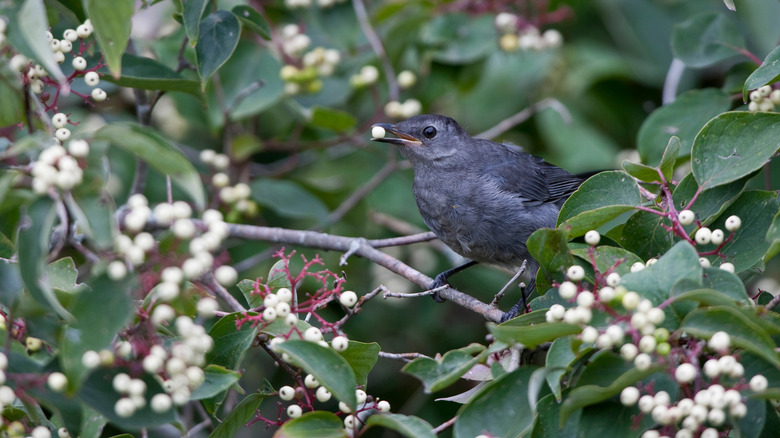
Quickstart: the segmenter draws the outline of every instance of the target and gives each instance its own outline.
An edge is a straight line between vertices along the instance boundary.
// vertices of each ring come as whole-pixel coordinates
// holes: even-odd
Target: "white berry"
[[[324,386],[320,386],[316,391],[315,395],[318,401],[322,402],[326,402],[330,399],[332,395]]]
[[[694,212],[690,210],[683,210],[678,213],[678,221],[679,221],[681,225],[688,225],[694,222],[695,216]]]
[[[79,56],[78,56],[73,59],[72,64],[74,69],[78,71],[84,70],[87,66],[87,62],[83,57]]]
[[[386,134],[386,132],[384,128],[380,126],[373,126],[371,132],[372,139],[373,138],[384,138]]]
[[[227,265],[223,265],[215,270],[214,274],[215,278],[219,283],[225,287],[235,285],[238,278],[238,274],[236,270],[231,266]]]
[[[292,400],[295,394],[295,389],[290,386],[284,386],[279,389],[279,396],[283,401],[287,401]]]
[[[725,228],[729,231],[735,231],[740,228],[741,224],[741,220],[739,216],[733,215],[729,217],[728,217],[725,222]]]
[[[286,411],[287,415],[291,418],[296,418],[301,416],[302,414],[302,408],[298,405],[289,405]]]
[[[720,331],[713,334],[713,336],[709,339],[708,343],[708,347],[713,350],[718,351],[725,351],[729,348],[730,344],[730,336],[725,331]]]
[[[750,379],[749,384],[751,391],[756,392],[761,392],[767,389],[768,385],[768,379],[759,373]]]
[[[106,92],[100,88],[94,88],[91,93],[92,98],[97,102],[101,102],[105,100],[106,100],[107,96]]]
[[[64,391],[68,383],[67,378],[63,373],[59,372],[54,372],[49,375],[47,380],[47,384],[51,390],[56,392],[60,392]]]
[[[358,298],[354,291],[346,291],[342,292],[339,299],[341,304],[349,308],[353,307],[357,302]]]
[[[84,79],[85,83],[89,86],[94,87],[98,85],[100,81],[100,78],[98,73],[94,71],[90,71],[85,74]]]
[[[322,332],[318,328],[314,327],[309,327],[311,328],[306,329],[303,335],[303,339],[312,342],[317,342],[323,339]]]
[[[332,339],[331,344],[332,348],[337,351],[340,351],[338,352],[344,351],[348,348],[349,342],[348,338],[344,336],[337,336]]]
[[[675,371],[675,379],[680,383],[689,383],[693,381],[696,376],[696,368],[692,364],[688,363],[684,363],[679,365]]]
[[[136,407],[135,403],[128,397],[122,397],[115,403],[114,410],[119,417],[126,418],[131,416],[135,413]]]
[[[695,234],[695,240],[697,244],[704,245],[711,243],[711,234],[712,234],[710,229],[705,227],[701,227]]]
[[[566,300],[570,300],[576,296],[577,290],[577,286],[570,281],[565,281],[560,284],[558,290],[559,294],[562,298]]]
[[[585,235],[585,242],[592,246],[598,245],[600,241],[600,235],[598,231],[594,230],[589,230]]]
[[[578,265],[574,265],[569,267],[566,274],[568,279],[572,281],[579,281],[583,279],[585,274],[584,268]]]

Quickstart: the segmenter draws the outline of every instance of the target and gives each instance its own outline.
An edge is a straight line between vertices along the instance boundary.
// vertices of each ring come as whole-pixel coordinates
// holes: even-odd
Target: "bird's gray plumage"
[[[528,253],[526,241],[533,232],[542,227],[554,227],[560,208],[568,197],[583,182],[581,178],[522,151],[518,147],[470,137],[452,118],[439,115],[420,115],[394,125],[377,124],[398,137],[373,139],[395,144],[414,167],[414,195],[424,222],[442,241],[460,255],[473,260],[517,269],[526,259],[530,266],[529,272],[535,273],[537,266]]]

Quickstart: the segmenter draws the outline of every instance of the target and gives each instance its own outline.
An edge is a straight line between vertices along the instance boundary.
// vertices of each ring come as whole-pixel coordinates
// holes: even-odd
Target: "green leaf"
[[[260,204],[273,210],[281,216],[295,218],[322,218],[328,215],[328,210],[323,202],[298,184],[289,180],[258,179],[249,183],[252,190],[252,199]]]
[[[460,409],[454,428],[454,438],[471,438],[483,434],[498,437],[515,437],[522,436],[528,432],[535,419],[535,406],[531,405],[529,401],[531,397],[535,398],[537,394],[530,394],[529,382],[536,368],[531,367],[523,367],[504,375],[489,383],[468,403]]]
[[[270,26],[267,20],[252,7],[240,5],[234,7],[231,11],[245,24],[261,37],[267,40],[271,40],[271,33]]]
[[[253,293],[255,290],[255,286],[256,282],[252,280],[244,279],[239,282],[237,286],[242,293],[250,308],[255,309],[263,304],[263,298],[261,295]]]
[[[363,343],[350,340],[347,350],[338,353],[348,362],[354,372],[358,386],[363,386],[367,385],[367,381],[368,375],[375,365],[377,361],[381,347],[376,343]]]
[[[135,277],[129,276],[118,282],[111,281],[107,276],[103,275],[93,281],[90,289],[85,290],[78,294],[70,308],[76,322],[66,327],[61,334],[62,364],[64,371],[68,377],[70,390],[77,388],[89,371],[82,363],[83,353],[89,350],[99,351],[109,347],[111,342],[117,334],[133,316],[133,304],[130,293],[137,285]]]
[[[669,141],[665,150],[659,167],[664,176],[665,180],[668,182],[672,181],[675,164],[681,148],[681,142],[679,138],[680,137],[672,136]]]
[[[261,403],[267,397],[272,395],[273,391],[251,393],[242,399],[228,414],[209,436],[209,438],[234,438],[240,431],[245,429],[246,423],[256,416],[255,414]]]
[[[558,218],[557,226],[570,228],[569,233],[570,237],[577,237],[584,234],[588,231],[606,223],[610,220],[640,204],[641,200],[639,189],[634,179],[624,172],[617,171],[602,172],[588,179],[571,196],[563,206]]]
[[[371,415],[366,422],[366,429],[375,426],[383,427],[394,431],[404,436],[411,438],[433,438],[436,436],[433,431],[433,427],[426,421],[416,416],[410,416],[399,414],[386,413]]]
[[[693,175],[694,174],[688,173],[675,189],[673,195],[675,206],[680,210],[687,207],[694,212],[704,226],[708,226],[727,208],[734,202],[741,193],[747,182],[747,177],[727,184],[711,188],[698,191],[699,187]],[[694,203],[688,207],[688,203],[696,197]],[[693,231],[693,225],[689,228]]]
[[[593,249],[592,253],[596,264],[596,268],[601,272],[605,272],[610,269],[621,275],[630,272],[630,268],[634,263],[643,261],[638,256],[622,248],[610,246],[598,246]],[[571,253],[585,261],[590,263],[590,249],[585,248],[571,250]]]
[[[203,19],[200,24],[199,38],[195,47],[197,60],[198,71],[201,78],[201,86],[205,91],[205,84],[209,79],[230,57],[236,48],[240,35],[240,24],[238,18],[229,11],[219,10]]]
[[[65,77],[54,57],[53,53],[46,38],[42,37],[50,28],[43,0],[25,0],[21,6],[18,13],[15,25],[21,33],[25,41],[37,60],[54,79],[61,83],[65,83]],[[19,122],[22,120],[18,119],[14,122]]]
[[[626,222],[622,230],[619,242],[625,249],[637,255],[644,260],[661,255],[671,248],[674,243],[674,236],[672,232],[667,230],[664,226],[671,226],[671,221],[667,218],[654,213],[643,211],[636,211]]]
[[[567,369],[570,365],[577,357],[573,343],[576,338],[573,336],[566,336],[555,339],[550,346],[545,361],[545,367],[549,369],[546,380],[556,400],[560,401],[562,396],[561,383],[561,377],[565,374]]]
[[[729,94],[719,89],[709,89],[691,90],[681,94],[674,101],[659,108],[652,112],[640,127],[637,138],[637,148],[644,163],[653,166],[660,163],[671,136],[679,137],[680,147],[678,154],[685,156],[689,155],[696,135],[709,120],[723,112],[728,111],[731,106],[731,98]],[[669,158],[678,158],[670,155]]]
[[[257,334],[257,327],[252,327],[251,323],[244,323],[239,330],[236,326],[236,321],[244,316],[242,313],[233,313],[225,316],[216,322],[208,332],[214,341],[214,348],[206,355],[206,362],[210,364],[220,365],[231,370],[236,370],[238,367],[251,344]]]
[[[87,289],[86,284],[77,284],[78,271],[72,258],[70,257],[64,257],[47,265],[47,274],[49,278],[50,284],[53,289],[64,292],[73,294]]]
[[[105,80],[123,87],[165,91],[178,91],[192,94],[199,97],[203,95],[198,81],[187,79],[156,60],[128,53],[124,53],[121,62],[122,67],[121,76],[117,78],[106,76]]]
[[[195,47],[198,41],[201,23],[201,19],[209,3],[209,0],[188,0],[183,3],[182,20],[189,42],[192,47]]]
[[[19,122],[23,120],[25,116],[21,77],[18,72],[12,70],[8,64],[8,60],[5,56],[0,59],[0,93],[3,97],[0,101],[0,126],[8,126]]]
[[[675,302],[684,301],[688,300],[693,301],[710,306],[727,305],[734,305],[736,302],[745,300],[735,300],[735,298],[731,296],[713,289],[706,288],[708,289],[697,289],[685,291],[678,294],[674,293],[671,295]]]
[[[357,404],[355,393],[357,384],[354,373],[346,360],[333,350],[305,340],[288,340],[276,346],[282,352],[288,354],[294,363],[302,368],[308,373],[313,375],[317,381],[335,396],[339,400],[345,403],[354,410]]]
[[[772,113],[726,112],[709,121],[695,139],[692,151],[692,171],[699,185],[707,188],[722,185],[739,179],[762,167],[778,150],[778,139],[780,135],[780,114]]]
[[[173,182],[189,195],[199,208],[203,208],[205,204],[205,194],[198,172],[186,156],[178,149],[154,131],[149,128],[132,123],[114,123],[103,126],[95,134],[95,138],[106,141],[138,156],[154,168],[165,175],[170,175]]]
[[[747,102],[750,90],[758,88],[762,86],[776,82],[780,79],[780,46],[778,46],[768,54],[762,63],[746,80],[743,87],[743,101]]]
[[[463,13],[439,14],[424,25],[420,32],[420,38],[423,44],[428,45],[432,50],[432,58],[441,63],[458,65],[471,63],[487,56],[495,47],[495,30],[492,17],[488,15],[472,16]]]
[[[770,336],[755,320],[756,316],[750,317],[731,306],[717,306],[697,309],[689,313],[683,320],[680,328],[692,336],[707,339],[712,336],[715,332],[724,331],[729,334],[732,344],[751,352],[771,363],[776,367],[780,367],[780,358],[775,350],[775,344]]]
[[[0,231],[0,258],[10,259],[16,252],[13,242],[4,234]]]
[[[17,246],[20,272],[22,280],[28,292],[41,306],[52,311],[60,317],[69,321],[73,321],[73,316],[60,304],[51,286],[45,267],[45,263],[49,247],[50,238],[56,215],[56,210],[54,204],[50,198],[44,197],[36,200],[28,208],[26,214],[26,222],[19,229],[17,240]]]
[[[171,409],[161,413],[155,412],[150,405],[151,397],[155,394],[165,392],[155,377],[145,373],[139,377],[147,384],[146,401],[145,407],[139,409],[131,416],[126,418],[118,416],[113,409],[118,399],[123,396],[113,389],[112,382],[114,377],[120,370],[113,368],[97,368],[90,376],[79,393],[78,397],[117,426],[133,430],[139,430],[143,428],[151,428],[176,421],[176,409]]]
[[[477,344],[470,344],[470,345],[459,349],[448,351],[440,359],[422,358],[418,358],[407,364],[402,368],[402,372],[412,375],[423,382],[425,392],[429,393],[438,391],[451,385],[457,381],[469,370],[476,364],[483,360],[488,353],[484,346]],[[472,356],[476,353],[480,353],[476,356]]]
[[[570,416],[565,424],[561,425],[560,416],[560,405],[553,393],[541,398],[536,406],[538,415],[538,419],[534,426],[531,438],[544,438],[548,437],[567,438],[577,438],[580,431],[579,422],[582,410]]]
[[[744,39],[737,25],[727,15],[714,12],[703,12],[682,23],[675,24],[671,37],[672,51],[675,57],[683,61],[688,67],[704,67],[735,55],[744,47]]]
[[[762,260],[764,256],[770,248],[770,244],[765,238],[766,234],[770,227],[773,218],[780,208],[777,192],[753,191],[748,191],[743,193],[710,225],[714,228],[719,228],[725,230],[725,219],[732,215],[738,215],[742,220],[742,224],[739,229],[735,231],[732,238],[723,245],[720,252],[726,257],[725,261],[733,263],[737,273],[751,268]]]
[[[701,282],[702,268],[699,262],[699,257],[695,248],[685,241],[681,241],[660,257],[656,263],[640,271],[627,274],[621,277],[621,285],[625,286],[628,290],[637,292],[642,296],[652,301],[655,306],[669,298],[673,284],[681,280],[686,279],[696,282]]]
[[[579,333],[583,330],[579,325],[564,323],[544,323],[520,327],[488,324],[488,328],[497,340],[511,344],[519,343],[528,348],[533,348],[543,343],[548,342],[567,335]],[[545,310],[538,310],[542,312]]]
[[[357,121],[353,116],[346,112],[328,108],[316,106],[312,110],[311,125],[322,128],[342,133],[348,132],[355,128]]]
[[[115,214],[116,208],[112,199],[94,196],[81,199],[75,199],[77,204],[82,210],[87,223],[86,227],[91,230],[90,241],[95,248],[103,250],[108,250],[113,249],[114,241],[114,236],[118,234],[118,226],[115,219]],[[78,222],[79,227],[84,222]]]
[[[548,290],[553,280],[563,276],[560,274],[573,263],[573,258],[569,252],[568,243],[568,235],[566,231],[558,229],[555,230],[542,228],[536,231],[529,237],[526,244],[530,254],[540,265],[539,273],[537,275],[537,288],[542,291]]]
[[[135,0],[116,0],[108,2],[101,0],[85,0],[87,13],[93,24],[95,36],[97,40],[108,68],[113,77],[117,78],[121,76],[122,62],[122,57],[129,41],[132,24],[131,20],[135,10]]]
[[[241,373],[231,370],[229,370],[222,366],[210,364],[204,368],[205,378],[204,382],[191,393],[190,400],[199,400],[213,397],[227,390],[237,382],[241,375]]]
[[[324,438],[347,438],[349,435],[341,419],[333,413],[325,411],[314,411],[305,413],[299,417],[290,420],[283,424],[273,435],[276,438],[309,438],[313,437]]]
[[[628,160],[624,160],[621,166],[628,174],[642,182],[660,182],[660,176],[657,168],[639,163],[635,163]]]

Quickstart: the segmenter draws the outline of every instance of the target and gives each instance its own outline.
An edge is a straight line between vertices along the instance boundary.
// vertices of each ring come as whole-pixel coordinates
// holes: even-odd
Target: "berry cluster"
[[[732,238],[734,232],[740,228],[741,224],[741,218],[735,215],[726,218],[725,225],[726,230],[732,234],[727,237],[722,229],[718,229],[712,230],[707,227],[699,226],[694,235],[693,242],[701,246],[712,244],[718,247],[713,251],[704,252],[699,254],[706,255],[717,254],[721,247]],[[686,226],[692,224],[695,219],[695,213],[688,209],[678,212],[677,219],[681,226]],[[719,266],[720,269],[733,273],[735,269],[734,265],[729,262],[722,262]],[[711,262],[706,257],[702,256],[699,261],[703,267],[711,267]]]
[[[564,41],[559,31],[553,29],[549,29],[541,33],[539,29],[531,24],[522,22],[519,16],[511,13],[503,12],[497,15],[495,19],[495,25],[501,35],[499,42],[501,49],[508,52],[520,50],[526,51],[533,50],[538,51],[560,47]]]
[[[30,163],[28,167],[32,178],[32,189],[39,194],[47,193],[54,187],[67,192],[83,181],[83,170],[81,166],[85,163],[83,159],[89,154],[89,145],[85,140],[77,139],[68,141],[67,149],[59,143],[68,140],[70,136],[70,131],[62,125],[63,119],[67,122],[67,118],[63,113],[58,113],[53,118],[54,126],[63,126],[58,128],[55,143],[43,150],[39,155],[37,160]]]
[[[283,27],[280,34],[282,50],[290,60],[280,71],[280,76],[285,82],[285,93],[289,95],[299,94],[303,92],[314,93],[321,91],[323,84],[321,78],[331,76],[342,57],[338,50],[318,47],[308,52],[304,53],[311,43],[311,39],[303,33],[298,25],[290,24]]]
[[[780,89],[773,89],[771,85],[765,85],[753,91],[749,94],[750,101],[748,105],[749,112],[770,112],[775,110],[775,106],[780,106]]]
[[[408,118],[420,114],[422,111],[422,105],[420,101],[411,97],[402,103],[397,101],[391,101],[386,104],[384,110],[386,115],[391,118],[402,119]]]
[[[766,389],[767,379],[760,375],[753,376],[749,384],[745,384],[745,370],[736,357],[728,352],[732,342],[726,332],[715,333],[707,342],[684,334],[672,336],[666,328],[660,327],[666,317],[664,309],[668,303],[655,306],[647,299],[621,285],[621,277],[617,272],[595,273],[607,283],[592,293],[585,281],[585,269],[575,264],[567,269],[566,280],[558,284],[558,293],[564,300],[576,303],[574,307],[567,308],[560,304],[554,304],[546,311],[546,320],[551,323],[563,322],[582,326],[582,330],[579,336],[582,341],[604,350],[616,349],[624,360],[631,361],[638,370],[645,371],[655,366],[667,369],[680,385],[682,396],[675,402],[666,391],[653,392],[653,384],[624,388],[619,398],[625,406],[637,406],[642,414],[650,415],[657,426],[641,435],[646,438],[657,438],[663,436],[682,438],[697,436],[717,436],[747,414],[746,398],[742,393],[748,387],[756,393]],[[713,243],[719,245],[725,241],[723,232],[700,227],[695,236],[696,243],[702,245]],[[694,223],[695,215],[691,210],[682,210],[676,219],[683,225]],[[732,233],[742,225],[739,217],[731,216],[726,221],[726,229]],[[600,236],[595,230],[585,234],[585,241],[592,246],[599,244]],[[645,263],[637,262],[630,268],[633,273],[656,263],[654,258]],[[594,310],[607,317],[596,326],[592,324]],[[720,268],[733,272],[734,266],[725,262]]]
[[[230,160],[228,156],[224,154],[218,153],[210,149],[206,149],[200,152],[200,159],[206,164],[211,167],[214,172],[211,177],[211,183],[216,190],[219,198],[221,202],[237,212],[252,216],[257,210],[257,204],[250,199],[251,195],[251,188],[245,183],[238,183],[232,186],[230,184],[230,178],[226,171],[230,164]]]

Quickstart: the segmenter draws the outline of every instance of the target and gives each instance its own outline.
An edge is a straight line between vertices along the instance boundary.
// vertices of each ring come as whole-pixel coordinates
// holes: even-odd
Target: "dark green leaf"
[[[433,431],[433,427],[426,421],[418,417],[398,414],[387,413],[385,414],[379,414],[371,415],[366,422],[366,429],[375,426],[380,426],[394,431],[406,437],[413,438],[433,438],[436,436]]]
[[[672,136],[669,141],[665,150],[659,167],[664,176],[665,180],[668,182],[672,181],[673,174],[678,155],[681,148],[681,142],[679,138],[680,137]]]
[[[205,377],[204,382],[192,392],[190,400],[198,400],[213,397],[228,389],[237,382],[241,374],[235,371],[229,370],[221,366],[211,364],[204,367]]]
[[[350,340],[348,348],[344,351],[338,353],[347,361],[354,372],[358,386],[363,386],[367,385],[368,374],[373,368],[377,361],[381,347],[376,343],[363,343]]]
[[[54,312],[62,318],[73,321],[73,317],[60,303],[55,295],[45,270],[45,261],[48,253],[50,238],[56,215],[55,205],[49,197],[36,199],[27,209],[27,222],[20,227],[17,239],[17,245],[20,273],[26,289],[39,304]]]
[[[133,304],[130,294],[132,289],[136,287],[135,277],[129,276],[118,282],[111,281],[107,276],[103,275],[93,280],[90,289],[85,290],[78,294],[70,309],[77,321],[63,330],[60,342],[62,353],[62,365],[65,372],[68,377],[70,389],[76,389],[89,371],[82,363],[83,353],[89,350],[99,351],[109,347],[117,332],[123,328],[133,315]]]
[[[199,74],[201,78],[201,86],[205,90],[205,84],[209,79],[230,57],[236,48],[240,35],[240,22],[230,11],[220,10],[203,19],[200,24],[199,38],[195,47]]]
[[[652,301],[654,305],[658,305],[669,297],[674,284],[680,280],[687,279],[697,282],[701,282],[702,270],[697,251],[687,242],[681,241],[660,257],[656,263],[640,271],[624,275],[621,279],[621,285]]]
[[[468,403],[460,409],[454,428],[454,438],[471,438],[483,434],[499,437],[517,437],[529,432],[535,418],[535,406],[529,405],[530,395],[535,398],[538,394],[530,394],[529,381],[535,369],[531,367],[523,367],[504,375],[489,383]]]
[[[242,293],[250,308],[254,309],[262,305],[264,298],[259,294],[252,293],[255,291],[255,286],[256,282],[252,280],[244,279],[239,282],[237,286]]]
[[[706,339],[712,336],[715,332],[724,331],[728,333],[731,339],[731,343],[736,346],[747,350],[770,362],[776,367],[780,367],[780,359],[775,351],[775,344],[767,332],[754,320],[756,316],[750,317],[731,306],[717,306],[713,307],[696,309],[687,315],[680,328],[693,336]]]
[[[12,71],[5,56],[0,59],[0,93],[3,97],[0,101],[0,126],[8,126],[22,121],[25,115],[24,108],[24,103],[21,78],[17,71]]]
[[[266,19],[254,9],[248,6],[239,5],[233,8],[232,12],[256,33],[263,38],[267,40],[271,40],[271,35],[270,26]]]
[[[108,2],[101,0],[86,0],[86,7],[87,13],[94,27],[94,32],[106,63],[111,74],[116,78],[121,77],[122,57],[129,41],[132,23],[131,19],[135,11],[135,0],[117,0]]]
[[[133,123],[113,123],[104,126],[95,133],[95,138],[107,141],[127,151],[135,154],[164,175],[170,175],[173,182],[189,195],[199,208],[203,208],[205,204],[205,195],[199,174],[187,157],[178,149],[153,130]]]
[[[333,413],[325,411],[316,411],[312,412],[308,412],[283,424],[273,435],[276,438],[309,438],[313,437],[324,438],[347,438],[349,435],[345,428],[341,419]]]
[[[554,340],[550,346],[546,358],[545,367],[551,369],[546,376],[547,382],[556,400],[560,400],[562,396],[561,383],[561,377],[565,374],[566,370],[577,357],[575,353],[573,344],[574,336],[565,336]]]
[[[718,89],[703,89],[688,91],[680,95],[673,101],[653,111],[640,128],[637,139],[637,147],[644,163],[654,166],[660,163],[671,136],[677,136],[680,140],[680,149],[678,153],[684,156],[689,155],[696,135],[709,120],[731,107],[731,98],[728,93]]]
[[[15,250],[13,242],[4,234],[0,231],[0,258],[8,259],[12,257],[16,251]]]
[[[348,132],[354,128],[358,120],[347,112],[318,106],[312,109],[312,113],[311,124],[315,126],[342,133]]]
[[[335,396],[339,400],[345,403],[354,410],[356,406],[356,398],[355,391],[357,385],[355,375],[348,363],[345,359],[333,350],[305,340],[288,340],[276,346],[280,351],[289,355],[294,363],[302,368],[308,373],[313,375],[317,381]]]
[[[700,131],[695,140],[692,151],[692,171],[699,185],[707,188],[717,186],[741,179],[763,166],[765,162],[777,152],[780,135],[780,114],[772,113],[726,112],[714,118]]]
[[[195,47],[198,41],[201,22],[201,19],[209,3],[209,0],[188,0],[183,3],[182,18],[185,30],[191,46]]]
[[[538,418],[531,436],[531,438],[545,438],[549,437],[566,438],[577,438],[580,431],[579,421],[582,410],[569,417],[564,425],[561,425],[560,416],[560,405],[553,393],[539,399],[537,407]]]
[[[736,55],[738,50],[744,48],[744,39],[736,24],[724,14],[713,12],[703,12],[690,19],[674,26],[671,37],[672,50],[676,58],[682,60],[688,67],[703,67]]]
[[[59,291],[73,294],[87,289],[86,284],[77,284],[77,280],[78,272],[72,257],[64,257],[47,265],[47,273],[52,288]]]
[[[198,96],[202,96],[200,84],[198,81],[183,78],[180,74],[174,71],[157,61],[153,59],[132,54],[126,53],[121,57],[122,69],[121,76],[117,78],[108,76],[104,79],[123,87],[167,91],[179,91],[188,93]]]
[[[471,344],[469,346],[447,352],[440,359],[422,358],[418,358],[407,364],[402,369],[402,371],[415,377],[424,383],[426,393],[436,392],[451,385],[457,381],[470,369],[476,364],[485,358],[488,351],[482,346],[478,344]],[[476,356],[472,356],[476,353],[480,353]]]
[[[223,317],[209,330],[209,334],[214,341],[214,348],[207,355],[206,359],[207,363],[219,365],[231,370],[237,370],[246,352],[257,334],[257,327],[252,327],[251,323],[244,323],[239,330],[236,326],[236,321],[244,316],[240,313],[233,313]]]
[[[262,401],[272,393],[258,392],[250,394],[242,399],[237,406],[232,409],[228,415],[214,430],[209,436],[209,438],[234,438],[240,431],[245,429],[245,425],[254,417]]]
[[[543,291],[548,290],[554,279],[562,279],[562,274],[573,262],[573,258],[569,252],[568,245],[568,236],[567,232],[559,229],[554,230],[550,229],[539,229],[531,235],[527,241],[527,246],[531,255],[541,265],[537,277],[537,288]]]
[[[776,82],[780,79],[780,46],[778,46],[768,54],[762,63],[746,80],[743,87],[743,100],[747,101],[750,90],[752,90],[762,86]]]
[[[563,206],[558,218],[557,227],[571,227],[569,237],[576,237],[584,234],[589,230],[594,229],[639,204],[641,200],[639,189],[635,181],[626,173],[619,171],[599,173],[583,183],[578,190],[573,193]]]
[[[671,226],[671,220],[657,214],[645,211],[636,211],[626,222],[620,237],[620,244],[627,250],[639,256],[641,259],[646,260],[652,257],[656,257],[666,252],[674,243],[674,236],[672,232],[667,230],[664,226]]]
[[[54,57],[53,53],[46,38],[42,37],[50,28],[43,0],[25,0],[19,9],[16,21],[13,25],[17,25],[28,47],[33,53],[36,59],[53,78],[60,82],[65,82],[65,77]],[[18,119],[14,122],[19,122],[22,120]]]
[[[282,216],[296,218],[324,218],[329,212],[323,202],[295,182],[287,180],[258,179],[251,182],[252,197],[256,202],[273,210]]]
[[[519,343],[528,348],[533,348],[545,342],[548,342],[567,335],[579,333],[583,330],[579,325],[564,323],[549,323],[545,322],[533,325],[523,326],[489,325],[489,329],[496,339],[509,344]]]

